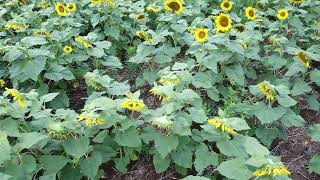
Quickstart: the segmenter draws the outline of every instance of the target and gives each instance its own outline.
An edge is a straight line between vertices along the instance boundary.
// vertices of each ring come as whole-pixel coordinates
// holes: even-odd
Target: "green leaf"
[[[13,178],[13,176],[6,174],[0,172],[0,179],[3,180],[9,180]],[[0,162],[0,164],[1,164],[1,163]]]
[[[167,170],[170,164],[170,160],[168,156],[164,157],[166,158],[161,158],[160,154],[157,152],[156,151],[153,157],[153,162],[155,169],[156,173],[158,173],[158,174],[163,172]]]
[[[250,128],[244,119],[242,119],[237,117],[233,117],[231,118],[227,118],[227,121],[226,121],[231,127],[237,131],[247,130],[250,129]]]
[[[247,156],[247,155],[244,148],[241,143],[237,140],[233,139],[234,140],[226,140],[218,141],[217,144],[216,144],[221,153],[227,156],[232,157],[232,156],[241,157]]]
[[[28,149],[35,145],[44,140],[48,140],[48,137],[40,133],[36,132],[31,132],[29,133],[21,133],[21,135],[18,139],[19,141],[20,142],[16,144],[15,147],[16,148],[19,150]]]
[[[197,123],[203,123],[207,122],[208,116],[207,118],[206,114],[203,109],[197,109],[193,107],[188,110],[190,114],[190,118],[193,119],[191,120]]]
[[[50,175],[41,176],[40,175],[39,180],[56,180],[56,174],[48,174]]]
[[[229,160],[221,163],[217,168],[218,171],[224,176],[230,179],[241,180],[250,179],[252,173],[245,164],[245,159],[241,158],[237,158]]]
[[[217,87],[212,87],[208,89],[207,90],[207,95],[208,95],[210,99],[215,100],[213,101],[218,102],[220,100],[219,95],[219,91],[215,88]]]
[[[217,62],[218,64],[218,59],[216,59],[215,60],[214,55],[210,55],[210,56],[205,57],[202,62],[204,65],[206,67],[211,70],[215,73],[217,74],[218,72],[218,67]]]
[[[243,148],[244,147],[246,152],[252,156],[265,156],[270,154],[269,150],[264,146],[260,144],[260,142],[255,138],[248,136],[242,136],[240,135],[235,138],[242,144]]]
[[[218,165],[218,156],[216,153],[212,152],[209,151],[207,146],[203,143],[201,143],[197,149],[195,153],[195,158],[196,156],[194,163],[195,170],[199,173],[200,173],[206,169],[209,165],[213,165],[214,166]]]
[[[315,142],[320,142],[320,124],[315,124],[311,126],[310,126],[307,131],[308,135],[311,136],[311,140]]]
[[[282,107],[278,107],[272,108],[263,104],[259,104],[256,108],[254,114],[255,112],[255,116],[260,120],[262,124],[266,124],[271,123],[281,118],[286,112],[286,110]]]
[[[309,170],[310,172],[314,172],[320,175],[320,155],[316,155],[314,156],[310,159],[309,163],[308,167],[309,165]]]
[[[141,146],[141,140],[139,134],[139,133],[135,127],[132,127],[127,130],[123,132],[120,132],[116,133],[115,138],[115,140],[119,145],[124,146],[133,147],[137,147]]]
[[[88,48],[87,51],[88,55],[93,56],[98,58],[102,58],[105,54],[104,49],[102,48],[95,47],[93,48]]]
[[[273,70],[277,70],[284,66],[287,62],[286,59],[283,58],[278,55],[272,54],[274,55],[268,56],[266,57],[261,59],[261,62],[273,68],[271,69]]]
[[[148,60],[147,57],[148,56],[152,54],[154,52],[155,48],[156,47],[151,46],[147,46],[142,44],[140,44],[137,49],[137,54],[129,59],[129,62],[132,62],[138,64],[145,62]]]
[[[11,67],[9,67],[10,77],[14,79],[16,79],[23,82],[24,81],[30,79],[34,80],[35,82],[38,78],[38,75],[43,71],[46,63],[46,59],[42,58],[37,58],[30,61],[29,61],[26,59],[24,59],[20,61],[15,61],[13,62]]]
[[[161,158],[165,158],[169,153],[177,148],[179,141],[178,142],[178,137],[173,135],[166,136],[162,135],[158,135],[154,140],[156,149],[159,153],[161,157]]]
[[[296,105],[297,103],[296,101],[287,95],[283,94],[276,97],[276,98],[279,104],[284,107],[290,107]]]
[[[310,76],[311,80],[317,84],[317,86],[320,86],[320,70],[319,69],[315,69],[311,72]]]
[[[81,161],[80,165],[81,173],[90,178],[90,179],[94,179],[97,175],[99,168],[102,162],[102,158],[100,154],[98,153],[93,153],[92,156],[85,159]]]
[[[181,116],[177,116],[173,122],[173,133],[177,134],[181,136],[185,136],[192,135],[190,128],[191,124],[192,124],[191,121],[189,121],[185,118]]]
[[[98,41],[100,42],[95,42],[93,43],[97,48],[108,49],[111,47],[111,42],[107,41]]]
[[[70,80],[75,79],[75,78],[72,72],[71,72],[69,68],[64,67],[56,63],[52,63],[49,68],[48,68],[46,73],[44,75],[46,78],[54,81],[57,82],[63,79],[68,80]]]
[[[287,127],[301,127],[305,125],[305,121],[304,120],[301,116],[296,114],[295,112],[290,109],[287,109],[286,112],[281,119],[281,122]]]
[[[7,134],[4,132],[0,131],[0,148],[1,146],[0,151],[0,165],[4,163],[5,161],[10,160],[11,156],[10,155],[11,148],[9,142],[7,138]]]
[[[193,153],[190,147],[182,146],[182,147],[180,146],[176,149],[178,150],[173,151],[172,155],[171,156],[174,162],[178,165],[185,168],[191,168],[192,166],[192,159]]]
[[[78,167],[74,167],[70,165],[67,165],[66,167],[61,170],[61,180],[77,180],[81,179],[82,175],[80,172],[80,169]]]
[[[66,157],[57,155],[43,155],[45,156],[41,156],[39,160],[40,162],[43,166],[46,175],[52,174],[56,174],[58,172],[68,163],[68,159]]]
[[[312,89],[307,83],[301,80],[298,80],[294,85],[291,91],[291,94],[294,96],[296,96],[304,94],[310,92]]]
[[[76,157],[74,158],[79,158],[86,154],[88,152],[89,148],[89,146],[90,142],[88,137],[80,137],[82,138],[73,139],[69,139],[64,142],[63,141],[63,146],[66,153],[70,155]]]
[[[267,146],[270,147],[274,139],[278,136],[278,132],[277,128],[272,127],[270,128],[263,126],[261,126],[255,130],[255,135],[256,133],[257,139],[258,137],[260,141]]]
[[[247,160],[246,163],[247,164],[258,168],[264,165],[265,164],[267,164],[269,160],[264,156],[253,156]]]
[[[7,118],[0,121],[0,132],[5,133],[9,136],[14,137],[19,137],[20,135],[18,128],[18,125],[16,120],[9,118]]]
[[[22,37],[21,42],[24,46],[29,47],[36,45],[43,45],[48,43],[44,37],[43,37],[27,36],[23,38]]]
[[[48,102],[52,101],[58,94],[59,96],[59,93],[50,93],[48,94],[47,94],[43,96],[40,97],[40,101],[45,103]]]
[[[229,79],[233,80],[237,83],[242,86],[244,86],[245,82],[245,77],[244,72],[241,65],[234,65],[230,67],[225,68],[225,72]]]
[[[210,179],[206,177],[196,176],[194,176],[190,175],[186,177],[180,180],[210,180]]]

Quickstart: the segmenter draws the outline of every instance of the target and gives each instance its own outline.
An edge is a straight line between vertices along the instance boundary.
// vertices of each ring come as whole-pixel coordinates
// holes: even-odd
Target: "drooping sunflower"
[[[296,52],[295,54],[298,60],[300,60],[303,65],[307,68],[309,68],[310,64],[309,63],[309,59],[307,55],[304,51],[298,51],[300,52]]]
[[[24,101],[22,96],[18,90],[13,89],[5,88],[5,91],[10,95],[11,95],[14,101],[17,102],[18,105],[23,109],[25,109],[27,105],[26,104]]]
[[[153,5],[148,5],[146,9],[147,11],[156,13],[160,12],[161,9],[157,6]]]
[[[76,38],[75,36],[75,41],[81,44],[86,48],[93,48],[93,45],[88,41],[82,37],[78,36]]]
[[[213,119],[208,119],[208,124],[212,125],[213,126],[217,129],[221,129],[221,131],[231,135],[236,135],[237,133],[231,126],[226,123],[222,121],[218,118],[211,118]]]
[[[91,0],[89,1],[93,4],[99,4],[103,2],[103,0]]]
[[[173,12],[178,15],[179,14],[183,11],[183,1],[181,0],[165,0],[164,4],[163,5],[166,10]]]
[[[195,28],[194,35],[194,36],[197,42],[201,43],[205,42],[208,38],[208,29],[202,28],[197,28],[196,30]]]
[[[70,12],[74,12],[76,9],[76,3],[73,2],[68,4],[67,4],[66,8],[67,6],[67,11]]]
[[[146,106],[143,103],[137,100],[129,99],[126,100],[121,103],[121,105],[122,107],[128,109],[132,111],[138,111],[144,108]]]
[[[225,0],[221,2],[220,6],[223,11],[230,11],[232,8],[233,2],[229,0]]]
[[[258,85],[259,91],[260,89],[261,94],[263,94],[268,101],[274,101],[275,98],[274,95],[275,94],[270,84],[269,83],[264,81],[264,82],[259,83]]]
[[[290,3],[295,4],[300,4],[304,2],[304,0],[289,0]]]
[[[141,13],[142,14],[138,14],[135,18],[137,21],[141,21],[145,20],[146,17],[145,14]]]
[[[6,83],[5,82],[3,79],[0,79],[0,88],[5,86]]]
[[[217,30],[217,32],[225,32],[229,31],[232,27],[231,23],[232,21],[229,15],[224,13],[221,13],[219,16],[215,17],[215,23]]]
[[[157,97],[158,97],[158,98],[161,102],[161,100],[168,101],[169,101],[173,98],[167,95],[162,91],[161,87],[154,87],[150,89],[149,93]]]
[[[245,11],[245,14],[247,18],[251,20],[255,20],[256,18],[256,9],[252,7],[247,7]]]
[[[35,36],[48,36],[46,37],[50,36],[50,32],[44,31],[34,31],[33,34]]]
[[[289,14],[288,15],[288,10],[284,9],[280,9],[277,14],[277,18],[280,20],[284,20],[287,19]]]
[[[72,46],[69,46],[68,45],[64,46],[64,49],[63,49],[66,54],[70,54],[73,50]]]
[[[66,16],[67,14],[67,10],[66,6],[59,2],[57,2],[55,6],[55,9],[58,15],[61,16]]]
[[[97,114],[93,114],[81,113],[81,114],[77,116],[77,121],[82,122],[80,121],[85,121],[86,126],[91,127],[94,125],[103,125],[105,124],[105,120],[99,115]]]
[[[290,175],[291,173],[287,170],[285,166],[281,165],[276,165],[278,166],[263,168],[264,169],[259,169],[254,172],[253,175],[254,176],[258,177],[268,175],[278,176],[278,175],[282,176],[280,175]]]
[[[137,36],[142,39],[149,42],[152,41],[152,37],[150,35],[143,31],[137,31],[136,33],[136,37]]]
[[[8,29],[18,30],[22,30],[26,28],[24,25],[10,22],[8,22],[5,24],[5,28]]]

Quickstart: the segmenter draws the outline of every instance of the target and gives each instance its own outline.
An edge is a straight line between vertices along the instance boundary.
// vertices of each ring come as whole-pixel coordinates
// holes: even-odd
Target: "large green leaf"
[[[316,155],[314,156],[310,159],[309,163],[308,167],[309,165],[309,170],[310,172],[314,172],[320,175],[320,155]]]
[[[153,157],[153,162],[155,169],[156,173],[161,173],[167,170],[170,164],[170,160],[168,156],[164,158],[161,158],[160,154],[157,152],[156,151]]]
[[[88,137],[80,137],[82,138],[73,139],[69,139],[64,142],[63,141],[63,146],[66,153],[70,155],[76,157],[74,158],[79,158],[86,154],[88,152],[89,148],[89,144],[90,142]]]
[[[7,134],[5,132],[1,131],[0,132],[0,148],[1,146],[0,151],[0,164],[4,163],[5,161],[10,160],[11,156],[10,158],[10,154],[11,148],[9,142],[7,138]]]
[[[254,112],[255,114],[261,122],[262,124],[266,124],[271,123],[279,119],[285,114],[286,110],[284,108],[280,107],[278,107],[272,108],[263,104],[261,104],[257,106]]]
[[[95,179],[95,178],[97,175],[99,167],[100,166],[102,162],[102,158],[100,154],[98,153],[93,153],[91,157],[85,158],[87,159],[82,160],[80,165],[81,173],[90,178],[91,179]]]
[[[177,136],[172,135],[166,136],[162,135],[158,135],[154,140],[156,149],[159,153],[162,159],[166,157],[170,152],[177,148],[179,141]]]
[[[315,124],[310,127],[309,128],[307,131],[308,135],[311,136],[311,140],[315,142],[320,142],[320,124]]]
[[[11,78],[16,79],[20,81],[24,81],[30,79],[31,79],[35,81],[38,79],[38,75],[43,71],[46,63],[46,59],[44,58],[37,58],[30,61],[26,59],[25,59],[17,61],[14,61],[9,69],[10,75]]]
[[[237,158],[229,160],[221,163],[217,168],[218,171],[224,176],[230,179],[241,180],[245,180],[250,179],[252,173],[248,168],[245,163],[245,159],[243,158]]]
[[[45,171],[46,176],[47,175],[51,174],[55,174],[59,171],[68,163],[68,159],[66,157],[57,155],[44,155],[46,156],[41,156],[39,160],[41,164],[42,164]]]
[[[139,133],[135,127],[132,127],[128,129],[127,130],[122,132],[118,132],[115,136],[115,140],[119,145],[124,146],[133,147],[137,147],[141,146],[141,140],[139,134]]]
[[[202,143],[203,144],[200,144],[195,153],[195,157],[194,166],[197,172],[200,173],[203,171],[210,165],[216,166],[218,163],[218,156],[216,153],[212,152],[209,151],[207,146],[206,145]]]

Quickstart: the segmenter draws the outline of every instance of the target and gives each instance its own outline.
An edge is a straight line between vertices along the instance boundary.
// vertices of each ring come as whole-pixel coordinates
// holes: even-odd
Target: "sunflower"
[[[262,10],[266,9],[267,5],[263,2],[260,1],[256,3],[256,8],[260,10]]]
[[[67,14],[67,10],[66,6],[59,2],[57,2],[55,6],[55,9],[58,15],[61,16],[66,16]]]
[[[77,121],[82,122],[80,121],[85,121],[86,126],[91,127],[94,125],[103,125],[105,124],[105,120],[99,115],[97,114],[93,114],[81,113],[81,114],[77,116]]]
[[[105,3],[109,6],[111,7],[115,5],[114,4],[113,0],[105,0]]]
[[[288,18],[288,11],[285,9],[280,9],[277,14],[277,18],[280,20],[284,20]]]
[[[295,4],[300,4],[304,2],[304,0],[289,0],[290,3]]]
[[[12,96],[13,100],[18,103],[19,106],[23,109],[27,108],[26,107],[26,103],[24,101],[22,96],[18,90],[13,89],[5,88],[5,90],[8,94]]]
[[[275,98],[274,95],[275,94],[270,84],[269,83],[264,81],[264,82],[259,83],[258,86],[259,89],[262,95],[263,94],[265,96],[268,101],[274,101]]]
[[[18,30],[22,30],[26,28],[24,25],[15,23],[8,22],[5,24],[5,28],[8,29]]]
[[[233,2],[228,0],[225,0],[221,2],[220,6],[223,11],[230,11],[232,8]]]
[[[165,0],[164,4],[163,5],[166,10],[173,12],[175,12],[177,15],[181,13],[183,9],[183,1],[181,0]]]
[[[245,11],[245,14],[247,18],[251,20],[255,20],[256,18],[256,9],[251,7],[247,7]]]
[[[136,37],[137,36],[142,39],[149,42],[153,39],[152,38],[150,35],[143,31],[137,31],[136,33]]]
[[[310,64],[309,63],[309,59],[306,53],[302,51],[298,51],[300,52],[296,52],[295,54],[298,60],[299,59],[302,63],[304,65],[305,65],[306,68],[309,68]]]
[[[152,88],[151,88],[149,92],[150,94],[155,96],[159,98],[158,99],[161,101],[162,100],[166,101],[170,101],[172,99],[171,97],[167,95],[163,92],[162,91],[161,87],[154,87]]]
[[[93,45],[85,39],[83,37],[77,36],[76,38],[75,36],[75,41],[81,44],[86,48],[93,48]]]
[[[145,15],[142,13],[140,14],[139,14],[134,18],[138,21],[143,21],[145,19]]]
[[[0,79],[0,87],[4,87],[6,83],[5,82],[4,80]]]
[[[154,5],[148,5],[146,9],[147,11],[156,13],[160,12],[160,8]]]
[[[63,49],[66,54],[70,54],[73,50],[72,46],[70,46],[66,45],[66,47],[65,45]]]
[[[50,32],[44,31],[34,31],[33,34],[35,36],[48,36],[46,37],[50,36]]]
[[[76,3],[73,2],[68,4],[67,4],[66,8],[67,6],[67,11],[70,12],[74,12],[76,9]]]
[[[265,168],[256,170],[253,174],[253,176],[259,177],[260,176],[270,175],[272,174],[273,176],[290,175],[291,173],[287,170],[285,166],[281,165],[277,165],[277,166]]]
[[[93,4],[99,4],[103,2],[103,0],[91,0],[89,1]]]
[[[231,19],[230,16],[224,13],[221,13],[219,16],[215,17],[215,24],[217,28],[217,32],[225,32],[230,31],[228,30],[232,27],[231,23]]]
[[[218,118],[210,118],[212,119],[208,119],[208,124],[212,125],[213,126],[217,129],[221,129],[221,131],[231,135],[236,135],[237,133],[231,126],[226,123],[222,121]]]
[[[143,103],[137,100],[129,99],[126,100],[121,103],[121,105],[122,107],[128,109],[132,111],[138,111],[144,108],[146,106]]]
[[[194,36],[197,42],[201,43],[205,42],[208,38],[208,29],[202,28],[198,28],[194,30]]]

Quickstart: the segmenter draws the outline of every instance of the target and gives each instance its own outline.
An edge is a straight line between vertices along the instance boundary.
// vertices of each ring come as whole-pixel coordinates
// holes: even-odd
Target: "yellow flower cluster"
[[[143,103],[137,100],[129,99],[126,100],[121,103],[121,105],[122,107],[128,109],[132,111],[138,111],[144,108],[146,106]]]
[[[261,93],[265,96],[268,101],[274,101],[275,97],[274,98],[274,93],[272,89],[272,88],[269,83],[265,82],[262,82],[258,84],[258,87]]]
[[[252,7],[247,7],[245,11],[245,13],[246,17],[250,20],[255,20],[256,18],[256,9]]]
[[[8,22],[5,24],[5,28],[8,29],[18,30],[22,30],[26,28],[25,26],[17,23]]]
[[[274,167],[273,167],[261,169],[256,170],[253,174],[253,176],[259,177],[261,176],[270,175],[272,174],[273,176],[284,175],[290,175],[291,173],[283,166],[276,166]]]
[[[213,119],[209,119],[208,122],[209,124],[213,126],[217,129],[221,129],[222,132],[225,132],[231,135],[234,135],[238,133],[229,125],[225,123],[220,120],[218,119],[220,118],[211,118]]]
[[[163,4],[164,8],[169,11],[172,12],[173,12],[178,15],[182,13],[183,9],[183,0],[165,0]]]
[[[24,101],[22,96],[17,90],[13,89],[5,88],[6,92],[13,97],[13,100],[16,101],[21,108],[24,109],[26,108],[26,103]]]
[[[152,37],[150,35],[143,31],[137,31],[136,33],[136,37],[137,36],[142,39],[149,42],[152,41]]]
[[[79,36],[75,38],[75,41],[81,44],[86,48],[93,48],[93,45],[82,37]]]
[[[72,2],[73,3],[69,3],[66,5],[62,4],[61,2],[57,2],[55,6],[55,9],[58,15],[61,16],[66,16],[67,14],[67,12],[74,12],[76,9],[76,4]]]
[[[77,116],[77,120],[80,122],[81,121],[85,121],[86,126],[91,127],[94,125],[103,125],[105,124],[105,120],[101,117],[99,116],[101,115],[90,115],[86,113],[81,113],[81,114]]]
[[[150,93],[151,94],[158,97],[159,100],[170,101],[172,98],[171,97],[166,95],[165,93],[161,92],[161,91],[158,87],[154,87],[149,91]]]

